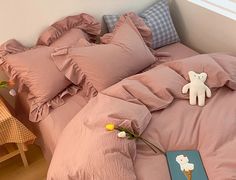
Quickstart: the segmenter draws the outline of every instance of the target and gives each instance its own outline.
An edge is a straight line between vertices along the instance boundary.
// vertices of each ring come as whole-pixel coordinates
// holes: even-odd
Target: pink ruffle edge
[[[107,44],[111,42],[112,38],[116,32],[123,23],[126,17],[129,17],[133,23],[134,24],[141,35],[144,41],[148,47],[151,47],[152,43],[152,32],[150,28],[146,25],[142,18],[141,18],[133,12],[129,12],[121,16],[119,20],[117,22],[113,31],[113,32],[105,34],[105,35],[100,38],[101,42]]]
[[[37,102],[37,100],[34,96],[30,94],[28,95],[28,99],[30,103],[30,109],[29,120],[33,122],[38,122],[46,118],[48,114],[49,114],[51,109],[55,109],[58,107],[63,105],[64,103],[63,97],[67,95],[71,95],[72,96],[76,94],[80,89],[78,86],[72,85],[68,87],[63,91],[63,92],[59,94],[51,100],[45,103],[41,102]]]
[[[49,46],[51,44],[65,33],[71,29],[75,28],[83,30],[86,33],[90,35],[96,36],[100,34],[101,30],[101,24],[93,17],[85,13],[84,13],[77,15],[73,16],[69,16],[53,24],[44,31],[40,36],[37,42],[37,45],[45,45]],[[95,39],[95,37],[90,36],[90,38]]]
[[[21,52],[22,52],[28,49],[16,40],[15,39],[11,39],[7,41],[0,46],[0,58],[1,58],[7,55],[8,54],[15,54]]]
[[[86,94],[86,96],[90,98],[96,96],[98,92],[97,91],[92,84],[88,79],[84,73],[79,67],[77,63],[76,64],[72,58],[68,56],[69,49],[68,47],[64,47],[62,48],[56,48],[54,53],[51,54],[52,58],[58,69],[64,73],[66,78],[72,82],[74,84],[78,86],[84,90]]]
[[[17,83],[18,87],[18,91],[21,91],[23,88],[23,80],[22,80],[18,77],[18,73],[7,63],[5,61],[5,56],[9,55],[10,54],[15,54],[23,52],[27,50],[29,48],[27,48],[21,44],[21,43],[14,39],[12,39],[7,41],[0,46],[0,63],[1,67],[5,73],[9,76],[10,80],[14,80]]]
[[[64,104],[64,102],[63,97],[67,95],[75,95],[80,89],[80,87],[73,85],[72,85],[68,87],[63,91],[52,99],[47,102],[39,102],[38,100],[33,94],[29,93],[28,95],[28,99],[30,107],[30,109],[29,120],[33,122],[38,122],[44,119],[49,114],[50,110],[50,109],[54,109]],[[25,86],[24,79],[20,77],[20,74],[10,65],[5,61],[5,57],[10,54],[16,54],[22,52],[23,52],[28,49],[25,47],[17,41],[15,40],[10,40],[0,46],[0,63],[1,67],[4,71],[9,76],[10,80],[12,80],[17,83],[18,88],[18,92],[20,92],[26,88],[28,89],[29,88]]]

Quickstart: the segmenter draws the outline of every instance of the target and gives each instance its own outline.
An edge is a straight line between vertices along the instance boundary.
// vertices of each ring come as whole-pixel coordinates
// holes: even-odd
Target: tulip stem
[[[141,139],[146,145],[148,142],[148,144],[151,149],[151,146],[153,150],[153,147],[160,151],[161,153],[165,154],[165,152],[155,145],[149,141],[145,139],[140,136],[139,135],[139,139]],[[156,151],[153,152],[158,153]],[[145,143],[145,142],[146,142],[147,143]]]
[[[119,131],[123,131],[130,135],[131,136],[135,139],[139,139],[141,140],[150,148],[156,153],[157,153],[156,149],[158,150],[165,155],[165,152],[155,145],[149,141],[134,133],[128,129],[121,127],[116,127],[115,129]]]

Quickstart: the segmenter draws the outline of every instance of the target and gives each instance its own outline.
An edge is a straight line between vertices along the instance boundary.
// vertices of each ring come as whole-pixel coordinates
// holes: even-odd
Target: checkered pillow
[[[107,26],[109,32],[112,32],[116,23],[119,19],[119,15],[104,15],[103,18]]]
[[[153,40],[152,44],[152,48],[154,49],[173,43],[180,41],[178,35],[176,31],[170,15],[168,4],[167,0],[160,0],[160,1],[156,3],[143,12],[142,12],[138,15],[143,18],[146,24],[152,31]],[[118,15],[104,15],[104,20],[107,25],[109,32],[111,32],[112,31],[114,27],[116,22],[118,21],[119,17]]]

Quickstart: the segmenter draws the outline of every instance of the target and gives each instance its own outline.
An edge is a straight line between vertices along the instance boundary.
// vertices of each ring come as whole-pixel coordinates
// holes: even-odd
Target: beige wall
[[[69,15],[77,14],[81,12],[87,12],[99,18],[104,14],[109,14],[120,13],[131,10],[138,12],[157,0],[86,0],[18,0],[0,0],[0,20],[1,24],[0,33],[0,44],[5,41],[11,38],[15,38],[24,44],[30,46],[34,44],[38,36],[43,29],[60,18]],[[173,19],[182,40],[185,43],[191,47],[202,52],[229,51],[236,51],[236,21],[232,20],[228,18],[191,3],[186,0],[171,0],[171,8]]]
[[[183,42],[199,52],[219,52],[225,51],[236,52],[236,21],[233,20],[193,4],[186,0],[172,0],[171,5],[171,9],[174,22],[178,32]]]
[[[99,20],[103,14],[114,14],[132,10],[138,12],[158,0],[58,0],[0,0],[0,20],[1,24],[0,31],[0,44],[5,41],[11,38],[15,38],[27,46],[31,46],[35,43],[38,36],[43,29],[57,20],[65,16],[77,14],[81,12],[86,12],[96,16]],[[207,10],[189,2],[186,0],[171,0],[171,8],[173,19],[181,38],[185,44],[201,52],[229,51],[236,52],[236,22],[223,16]],[[0,94],[3,94],[13,104],[12,97],[9,96],[6,90],[0,90]],[[0,72],[1,81],[3,78]]]
[[[132,10],[137,12],[152,4],[155,0],[0,0],[0,20],[1,24],[0,33],[0,44],[5,41],[11,38],[15,38],[27,46],[31,46],[35,43],[38,36],[43,29],[57,20],[65,16],[72,15],[84,12],[91,14],[99,18],[105,14],[110,14],[119,13]]]
[[[120,13],[131,10],[138,12],[158,0],[58,0],[0,0],[0,20],[1,24],[0,33],[0,44],[5,41],[11,38],[15,38],[27,46],[31,46],[35,43],[38,36],[43,29],[60,18],[64,17],[64,16],[77,14],[81,12],[87,12],[99,18],[104,14],[109,14]],[[235,51],[236,47],[236,22],[230,19],[193,4],[186,0],[171,0],[171,9],[174,22],[183,41],[185,43],[191,47],[202,52],[229,51]]]

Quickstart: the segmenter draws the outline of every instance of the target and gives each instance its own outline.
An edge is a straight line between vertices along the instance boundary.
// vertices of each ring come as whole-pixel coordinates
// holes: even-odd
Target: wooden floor
[[[31,145],[30,144],[29,149],[26,153],[27,159],[29,163],[29,167],[28,168],[24,168],[23,164],[19,155],[8,160],[2,163],[0,163],[0,180],[45,180],[48,167],[48,164],[44,158],[39,147],[35,145]]]

